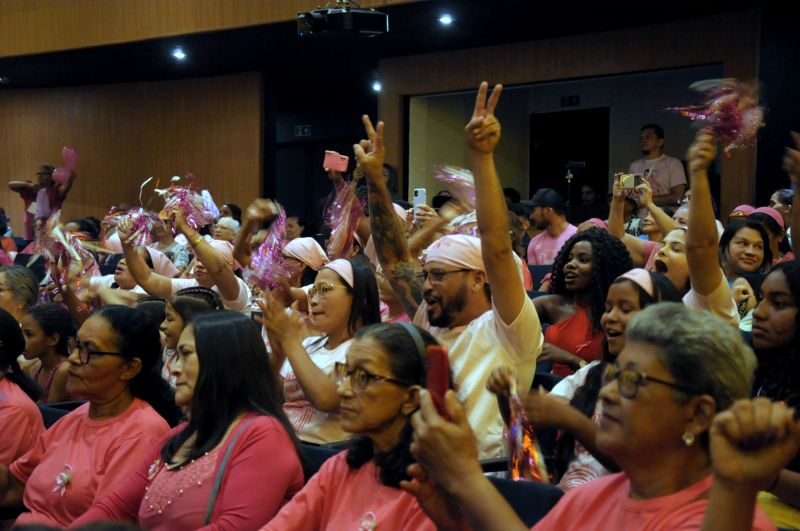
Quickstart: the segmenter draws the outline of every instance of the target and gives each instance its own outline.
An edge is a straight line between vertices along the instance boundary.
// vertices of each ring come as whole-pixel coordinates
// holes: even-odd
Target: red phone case
[[[449,387],[449,363],[448,352],[445,347],[437,345],[427,346],[428,365],[426,386],[440,415],[449,420],[450,418],[446,411],[445,405],[444,396]]]

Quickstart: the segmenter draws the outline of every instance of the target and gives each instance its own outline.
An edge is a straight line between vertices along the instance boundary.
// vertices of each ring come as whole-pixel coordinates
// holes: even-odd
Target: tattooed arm
[[[403,228],[393,208],[390,194],[383,179],[383,165],[385,153],[383,142],[383,122],[378,122],[376,130],[367,116],[363,116],[363,121],[370,140],[362,140],[360,144],[354,146],[356,156],[367,180],[371,231],[379,261],[385,276],[392,286],[409,317],[413,318],[422,299],[422,279],[418,275],[421,270],[420,264],[411,257]]]

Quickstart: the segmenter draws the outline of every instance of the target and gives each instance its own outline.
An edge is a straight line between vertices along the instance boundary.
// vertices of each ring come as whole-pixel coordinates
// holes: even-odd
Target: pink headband
[[[750,213],[753,214],[758,213],[765,214],[775,220],[778,224],[782,230],[785,230],[784,222],[783,218],[779,212],[775,209],[771,207],[765,206],[767,207],[760,207],[755,209]]]
[[[306,264],[314,270],[319,271],[325,263],[329,261],[327,256],[319,244],[312,237],[296,238],[288,242],[284,248],[283,253],[288,256],[296,259]]]
[[[747,204],[741,204],[734,208],[731,212],[731,213],[736,212],[741,212],[746,214],[747,215],[751,214],[756,209],[752,206]]]
[[[654,288],[652,278],[649,272],[641,268],[635,268],[619,276],[618,279],[623,278],[631,280],[640,287],[652,298],[654,298]]]
[[[349,260],[341,259],[336,259],[324,265],[322,269],[330,269],[337,273],[348,285],[349,287],[354,288],[354,274],[352,265]]]
[[[588,221],[594,225],[596,227],[604,230],[608,230],[608,226],[606,222],[598,218],[590,218]]]

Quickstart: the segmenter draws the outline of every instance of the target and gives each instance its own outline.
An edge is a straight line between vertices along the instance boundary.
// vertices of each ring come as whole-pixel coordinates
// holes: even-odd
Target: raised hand
[[[377,128],[374,127],[369,117],[365,114],[362,118],[362,120],[369,140],[361,140],[358,144],[354,145],[354,150],[355,156],[368,181],[374,182],[379,179],[383,180],[383,166],[385,158],[384,137],[384,123],[380,121],[377,124]]]
[[[500,138],[501,126],[494,113],[503,87],[499,84],[495,85],[487,103],[488,82],[482,82],[479,88],[473,115],[465,129],[467,143],[470,150],[475,153],[486,154],[492,153]]]
[[[643,178],[641,184],[635,187],[635,191],[634,192],[640,204],[645,206],[653,203],[653,192],[650,184],[648,180]]]
[[[716,157],[717,150],[713,135],[706,129],[701,129],[696,135],[693,143],[690,147],[687,153],[687,160],[690,174],[695,174],[699,172],[705,172]]]
[[[795,143],[795,149],[787,147],[783,160],[783,168],[790,177],[793,184],[800,185],[800,133],[792,132],[792,136]]]
[[[245,217],[247,221],[261,222],[272,219],[277,216],[280,210],[278,205],[273,200],[259,198],[255,200],[249,205],[245,211]]]
[[[781,403],[774,403],[762,397],[751,400],[738,400],[732,407],[716,416],[709,431],[712,468],[715,479],[753,491],[767,488],[777,475],[795,455],[800,447],[800,424],[794,417],[794,410]]]
[[[487,390],[496,395],[508,397],[512,392],[516,386],[516,376],[512,368],[507,366],[502,366],[493,370],[488,379],[486,384]]]
[[[524,401],[524,406],[528,420],[535,426],[560,427],[560,421],[565,418],[564,409],[571,407],[563,397],[549,394],[541,386],[539,389],[530,391]]]

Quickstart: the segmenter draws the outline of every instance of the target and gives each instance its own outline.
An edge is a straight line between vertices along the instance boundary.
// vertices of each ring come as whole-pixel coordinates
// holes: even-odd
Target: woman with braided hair
[[[633,267],[630,256],[625,246],[618,239],[599,229],[591,229],[575,235],[568,240],[559,252],[553,266],[550,294],[533,300],[541,321],[551,325],[545,330],[543,350],[538,360],[554,362],[553,373],[563,376],[568,375],[592,361],[601,359],[603,354],[603,335],[600,320],[605,308],[607,290],[616,278]]]

